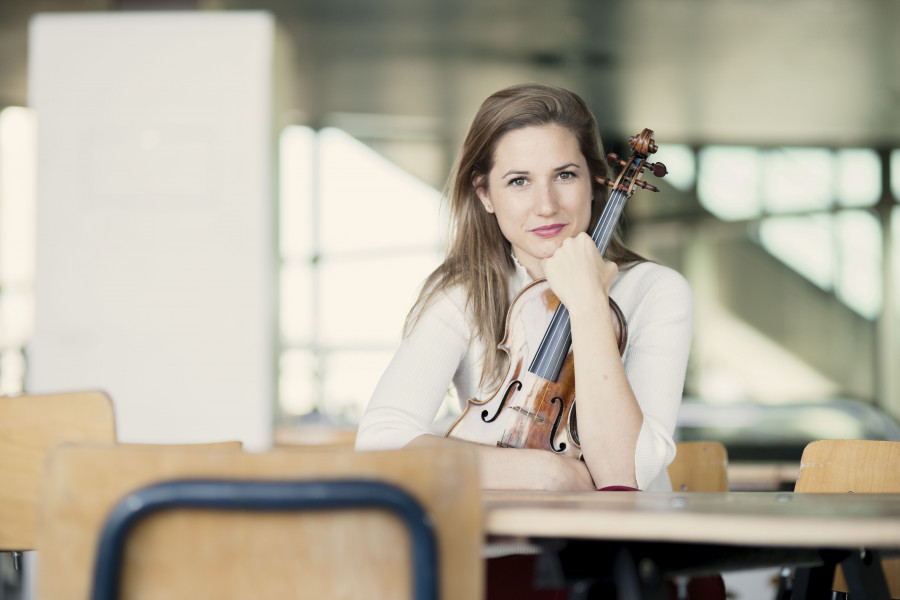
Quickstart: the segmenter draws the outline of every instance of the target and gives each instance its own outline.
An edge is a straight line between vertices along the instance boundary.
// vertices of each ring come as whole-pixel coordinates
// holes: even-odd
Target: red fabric
[[[726,590],[723,578],[719,575],[702,577],[696,577],[689,580],[687,588],[689,600],[726,600]],[[672,594],[673,588],[670,584],[670,594],[673,599],[677,597]]]
[[[599,489],[596,491],[641,491],[637,488],[628,486],[618,485],[611,486],[607,486]]]
[[[536,556],[519,555],[487,559],[486,578],[486,600],[564,600],[569,592],[565,589],[536,589],[532,586]],[[724,581],[720,576],[716,576],[692,578],[687,585],[688,600],[726,600]],[[677,600],[677,587],[669,581],[667,585],[670,599]]]
[[[486,600],[565,600],[568,590],[562,589],[537,590],[533,588],[535,556],[525,555],[511,555],[487,560],[486,577]]]

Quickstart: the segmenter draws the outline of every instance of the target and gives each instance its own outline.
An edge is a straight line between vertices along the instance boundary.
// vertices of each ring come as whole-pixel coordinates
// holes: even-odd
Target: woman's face
[[[586,231],[591,218],[592,184],[587,162],[572,131],[557,125],[545,125],[514,130],[501,137],[496,146],[493,167],[486,177],[473,180],[479,198],[488,212],[495,214],[502,233],[511,244],[516,259],[535,278],[543,277],[542,260],[553,255],[564,239]]]

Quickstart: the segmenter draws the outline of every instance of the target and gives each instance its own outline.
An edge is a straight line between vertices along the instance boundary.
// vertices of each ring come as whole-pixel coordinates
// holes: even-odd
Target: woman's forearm
[[[524,449],[502,448],[472,444],[478,448],[481,487],[485,489],[510,490],[590,491],[596,488],[585,463],[565,456],[559,456],[542,449]],[[433,447],[437,445],[472,443],[452,438],[446,438],[426,434],[413,439],[406,447],[410,448]]]
[[[569,311],[575,367],[578,433],[584,460],[598,488],[613,485],[636,487],[635,452],[638,437],[643,421],[643,416],[625,372],[612,325],[609,292],[618,270],[617,265],[602,259],[589,235],[581,234],[564,241],[551,258],[544,260],[542,266],[552,289]]]
[[[577,394],[578,433],[584,460],[598,488],[613,485],[637,486],[635,468],[635,449],[643,421],[643,416],[625,372],[611,324],[611,313],[608,302],[597,309],[571,315]]]

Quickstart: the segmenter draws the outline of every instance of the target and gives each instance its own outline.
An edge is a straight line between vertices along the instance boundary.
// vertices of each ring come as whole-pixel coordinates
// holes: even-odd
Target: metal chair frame
[[[104,524],[98,546],[91,600],[112,600],[118,596],[122,556],[129,533],[140,520],[159,512],[178,509],[194,509],[270,511],[342,510],[358,508],[376,508],[391,512],[402,520],[411,537],[412,583],[413,597],[419,600],[436,599],[438,592],[437,546],[435,532],[426,511],[413,496],[396,486],[369,480],[270,481],[250,480],[181,479],[167,481],[141,488],[120,500]]]

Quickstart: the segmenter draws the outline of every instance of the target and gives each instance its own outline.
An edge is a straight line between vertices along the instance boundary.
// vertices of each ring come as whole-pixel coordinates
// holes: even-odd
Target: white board
[[[273,103],[274,20],[266,13],[165,12],[46,14],[36,16],[30,25],[30,101],[38,117],[38,170],[35,334],[28,350],[28,390],[35,393],[89,388],[106,390],[113,399],[121,442],[182,443],[240,439],[251,449],[270,445],[275,394],[276,276]]]

